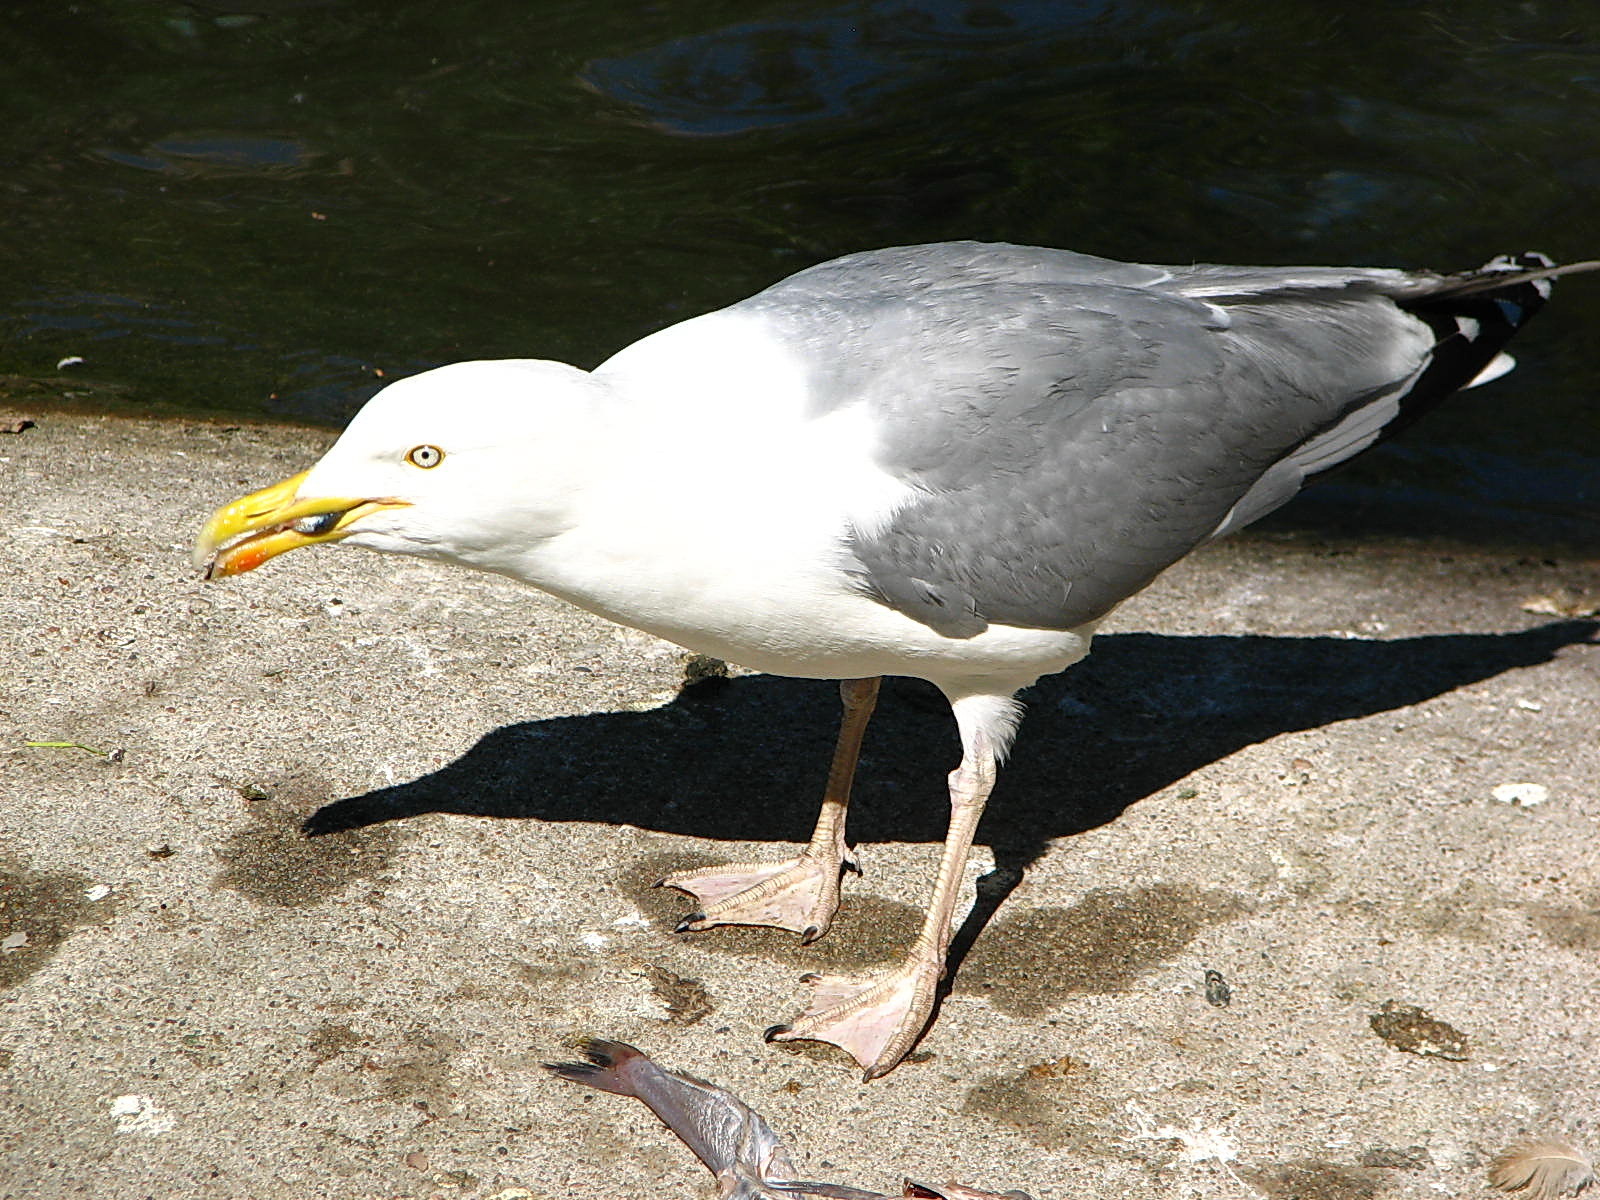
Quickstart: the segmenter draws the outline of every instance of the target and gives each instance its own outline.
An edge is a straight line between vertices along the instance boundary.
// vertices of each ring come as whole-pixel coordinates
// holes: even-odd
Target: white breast
[[[844,405],[817,417],[809,414],[805,369],[749,315],[714,313],[665,330],[629,347],[594,373],[613,388],[618,401],[608,421],[605,474],[587,489],[572,529],[531,550],[515,574],[595,612],[702,651],[773,673],[830,678],[904,673],[936,680],[991,676],[1021,684],[1075,662],[1088,648],[1088,633],[993,628],[971,639],[950,639],[862,594],[847,575],[849,531],[885,522],[912,491],[874,462],[875,432],[863,405]]]

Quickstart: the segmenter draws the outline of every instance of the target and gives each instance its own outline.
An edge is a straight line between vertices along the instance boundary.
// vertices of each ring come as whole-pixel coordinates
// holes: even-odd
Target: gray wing
[[[1025,285],[1070,284],[1144,286],[1172,277],[1172,268],[1127,263],[1060,249],[965,241],[890,248],[847,255],[804,269],[734,307],[741,308],[767,304],[796,305],[811,301],[876,300],[996,284]]]
[[[1062,249],[967,241],[885,248],[842,256],[798,272],[733,307],[737,308],[802,304],[806,302],[904,297],[992,285],[1060,285],[1166,288],[1188,297],[1241,299],[1297,290],[1340,289],[1363,282],[1400,295],[1460,278],[1385,268],[1245,267],[1204,264],[1169,266],[1129,263]]]
[[[1289,500],[1307,478],[1367,448],[1408,409],[1407,397],[1447,332],[1410,309],[1450,278],[1382,269],[1154,267],[1026,247],[950,243],[859,254],[811,268],[734,307],[760,316],[803,353],[818,410],[864,402],[878,427],[877,462],[913,488],[913,498],[883,527],[850,531],[850,572],[864,592],[949,636],[972,636],[993,623],[1068,630],[1100,617],[1204,540],[1247,524]],[[1433,385],[1441,396],[1469,383],[1483,364]]]

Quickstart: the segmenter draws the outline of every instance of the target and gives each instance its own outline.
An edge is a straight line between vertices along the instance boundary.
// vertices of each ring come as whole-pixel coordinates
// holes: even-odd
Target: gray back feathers
[[[1307,476],[1343,461],[1378,439],[1432,355],[1441,335],[1406,306],[1450,284],[1452,278],[1382,269],[1165,267],[1125,264],[1064,251],[975,243],[951,243],[856,254],[802,272],[733,307],[759,316],[803,354],[818,410],[865,403],[878,430],[877,461],[914,490],[886,528],[850,537],[851,574],[866,593],[952,637],[973,636],[992,623],[1069,630],[1099,618],[1201,542],[1260,517],[1290,499]],[[1452,391],[1470,379],[1444,380]]]

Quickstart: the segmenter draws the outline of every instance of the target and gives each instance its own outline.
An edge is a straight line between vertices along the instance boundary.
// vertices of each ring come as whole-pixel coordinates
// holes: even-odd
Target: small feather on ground
[[[1522,1193],[1528,1200],[1554,1200],[1558,1197],[1579,1194],[1597,1181],[1593,1161],[1587,1153],[1569,1142],[1552,1139],[1528,1142],[1505,1151],[1490,1162],[1489,1177],[1490,1185],[1503,1191]]]

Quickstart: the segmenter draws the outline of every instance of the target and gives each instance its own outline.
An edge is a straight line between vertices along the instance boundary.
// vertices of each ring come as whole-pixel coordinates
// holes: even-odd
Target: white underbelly
[[[654,580],[617,562],[609,572],[589,562],[570,579],[543,577],[536,585],[593,612],[692,649],[767,673],[810,678],[857,678],[880,675],[902,675],[926,679],[954,693],[987,692],[1009,694],[1043,675],[1063,670],[1087,654],[1095,625],[1069,630],[1028,629],[995,624],[971,638],[950,638],[850,587],[844,577],[832,572],[763,571],[771,563],[726,563],[721,571],[688,572]]]

